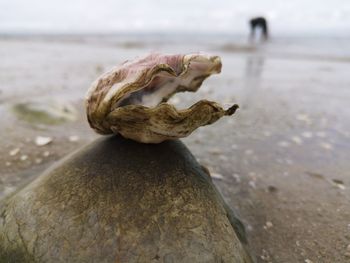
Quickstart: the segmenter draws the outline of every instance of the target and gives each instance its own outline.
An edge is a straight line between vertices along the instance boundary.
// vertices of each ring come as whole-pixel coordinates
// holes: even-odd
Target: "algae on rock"
[[[158,144],[141,144],[116,136],[102,138],[71,155],[61,162],[48,170],[31,183],[2,201],[0,209],[0,259],[8,263],[16,255],[20,258],[19,262],[190,262],[230,262],[235,263],[252,262],[245,246],[243,226],[227,206],[211,181],[210,177],[197,162],[187,148],[178,140],[165,142]]]

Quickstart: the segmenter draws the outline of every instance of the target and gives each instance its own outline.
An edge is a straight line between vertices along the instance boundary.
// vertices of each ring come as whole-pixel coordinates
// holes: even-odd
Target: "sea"
[[[120,42],[170,43],[174,45],[182,44],[196,46],[204,43],[216,46],[221,45],[232,51],[244,51],[251,46],[248,40],[249,30],[248,22],[252,17],[263,16],[268,20],[270,31],[270,40],[268,45],[261,45],[259,49],[269,53],[279,54],[283,51],[283,56],[301,56],[342,60],[346,62],[350,62],[350,0],[295,0],[291,1],[269,0],[142,0],[0,0],[0,37],[15,36],[51,35],[98,36],[111,37]]]

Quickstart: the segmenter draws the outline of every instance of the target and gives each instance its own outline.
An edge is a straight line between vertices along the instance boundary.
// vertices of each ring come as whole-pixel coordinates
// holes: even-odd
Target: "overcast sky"
[[[283,33],[319,33],[324,34],[335,33],[339,35],[350,36],[350,0],[296,0],[290,1],[274,0],[147,0],[30,0],[0,0],[0,32],[13,33],[100,33],[152,31],[161,32],[185,31],[189,32],[198,31],[202,33],[243,33],[247,31],[247,21],[251,16],[263,15],[268,18],[274,32]]]

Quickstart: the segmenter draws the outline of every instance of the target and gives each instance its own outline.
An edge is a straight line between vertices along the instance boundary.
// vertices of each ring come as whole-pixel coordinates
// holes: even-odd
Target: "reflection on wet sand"
[[[243,107],[249,107],[249,105],[252,105],[252,102],[258,94],[257,91],[261,86],[262,77],[264,66],[265,61],[265,57],[262,55],[257,54],[255,55],[248,55],[246,59],[244,75],[242,78],[243,80],[243,93],[245,94],[243,99],[244,101],[239,102],[241,103]]]

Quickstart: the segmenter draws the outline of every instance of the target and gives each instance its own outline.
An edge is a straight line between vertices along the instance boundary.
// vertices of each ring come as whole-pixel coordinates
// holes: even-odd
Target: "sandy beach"
[[[178,94],[171,100],[178,108],[186,107],[203,98],[217,101],[227,106],[233,103],[239,104],[240,108],[234,116],[224,118],[211,126],[200,128],[183,141],[201,163],[210,170],[214,181],[230,206],[239,214],[246,227],[252,251],[258,262],[312,262],[339,263],[350,262],[350,109],[348,105],[350,98],[350,50],[345,48],[348,42],[323,42],[322,49],[313,48],[312,41],[292,43],[276,39],[262,45],[253,45],[240,40],[201,38],[183,41],[184,37],[170,39],[165,36],[146,37],[141,40],[135,37],[97,36],[1,36],[0,41],[0,110],[1,117],[0,135],[0,197],[4,196],[14,191],[61,158],[98,137],[88,126],[85,116],[83,101],[86,92],[91,83],[102,73],[125,60],[154,51],[170,53],[203,51],[221,56],[223,64],[222,74],[209,78],[198,92]]]

